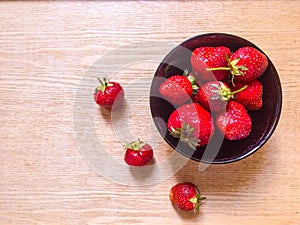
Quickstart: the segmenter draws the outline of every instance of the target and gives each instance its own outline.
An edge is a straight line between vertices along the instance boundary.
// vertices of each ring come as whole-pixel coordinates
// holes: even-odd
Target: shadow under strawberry
[[[153,158],[150,163],[146,166],[142,166],[138,167],[134,166],[129,166],[129,170],[131,174],[134,179],[142,182],[143,181],[147,179],[152,173],[156,162],[155,158]]]
[[[124,101],[123,107],[118,110],[114,111],[110,111],[103,108],[104,107],[99,107],[98,109],[99,111],[102,115],[104,119],[109,121],[113,118],[115,120],[120,120],[125,117],[124,116],[124,115],[126,111],[126,98]]]
[[[201,209],[196,213],[192,211],[185,211],[177,209],[173,204],[172,206],[176,212],[180,217],[186,221],[195,222],[195,223],[198,222],[199,224],[199,219],[201,219],[201,213],[202,215]],[[202,204],[205,205],[205,203]]]

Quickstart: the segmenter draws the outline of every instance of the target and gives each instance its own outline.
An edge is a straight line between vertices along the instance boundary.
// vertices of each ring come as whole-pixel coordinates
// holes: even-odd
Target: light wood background
[[[299,44],[300,30],[300,2],[296,0],[286,1],[267,0],[263,1],[217,1],[104,1],[55,1],[51,2],[35,1],[1,1],[0,6],[0,207],[0,225],[43,224],[144,224],[263,225],[300,225],[300,178],[299,174],[300,164],[299,80],[300,56]],[[83,79],[89,74],[90,68],[114,50],[132,43],[161,42],[177,44],[193,36],[210,32],[224,32],[244,37],[257,45],[266,52],[279,72],[283,90],[283,110],[277,129],[269,141],[255,154],[241,161],[231,164],[212,166],[203,171],[198,171],[198,163],[189,160],[181,169],[162,181],[149,185],[143,185],[143,180],[136,186],[118,183],[101,175],[86,159],[81,148],[74,123],[85,117],[73,117],[76,106],[76,95]],[[158,136],[151,123],[148,99],[139,90],[145,91],[158,64],[150,60],[127,65],[109,76],[122,84],[127,92],[127,106],[130,101],[129,96],[141,96],[121,115],[128,123],[128,131],[132,136],[147,140]],[[114,118],[102,113],[92,102],[92,86],[90,98],[82,99],[90,103],[92,115],[94,123],[95,136],[86,136],[86,145],[96,139],[100,140],[102,148],[114,157],[119,164],[123,164],[123,139],[119,137],[117,123],[112,125]],[[207,199],[199,215],[178,212],[171,206],[167,194],[172,185],[182,181],[195,182]],[[172,154],[172,150],[158,138],[155,153],[157,166]],[[131,85],[140,79],[146,79],[145,87],[133,89]],[[117,173],[113,164],[110,173],[122,178],[122,170]],[[158,50],[161,55],[172,49],[169,45]],[[123,173],[128,175],[128,167]],[[95,80],[89,83],[97,85]]]

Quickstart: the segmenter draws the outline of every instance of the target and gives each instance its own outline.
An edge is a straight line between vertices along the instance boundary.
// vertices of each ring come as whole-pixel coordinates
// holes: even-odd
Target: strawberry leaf
[[[179,140],[186,143],[192,148],[195,149],[198,145],[199,144],[197,139],[193,136],[193,134],[195,130],[191,125],[183,121],[182,126],[181,128],[174,129],[173,127],[170,131],[170,135],[171,135],[176,138],[177,138],[181,139]]]
[[[131,142],[127,144],[124,145],[125,150],[126,149],[130,149],[138,151],[147,143],[142,142],[139,138],[138,141]]]
[[[198,198],[196,197],[189,199],[189,201],[195,204],[197,204],[198,200]]]
[[[105,77],[101,79],[99,78],[96,79],[98,80],[100,84],[95,90],[95,92],[102,91],[104,94],[104,92],[106,88],[107,87],[109,86],[113,86],[112,82],[111,84],[108,78],[106,77]]]
[[[195,204],[195,211],[199,211],[200,206],[202,203],[202,201],[206,199],[206,197],[202,197],[198,192],[196,195],[196,196],[188,200],[191,202]]]

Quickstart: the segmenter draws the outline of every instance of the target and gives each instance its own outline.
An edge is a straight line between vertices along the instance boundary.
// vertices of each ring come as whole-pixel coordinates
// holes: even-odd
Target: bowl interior
[[[161,63],[156,71],[152,82],[150,94],[150,106],[153,119],[158,130],[168,144],[177,151],[186,156],[194,160],[209,163],[226,163],[236,161],[245,157],[251,154],[257,150],[269,139],[276,127],[280,116],[282,101],[282,94],[280,80],[277,72],[273,64],[269,58],[269,65],[265,73],[259,79],[263,86],[263,108],[257,111],[247,111],[252,119],[253,127],[251,132],[248,137],[238,141],[231,141],[224,139],[222,135],[217,130],[210,143],[206,146],[202,147],[198,147],[196,151],[191,148],[170,135],[167,130],[166,125],[169,116],[175,108],[167,101],[162,98],[159,94],[159,87],[163,80],[168,77],[177,74],[181,74],[185,68],[191,69],[190,58],[192,51],[196,48],[202,46],[225,46],[234,51],[241,47],[250,46],[264,52],[252,43],[242,38],[228,34],[215,33],[200,35],[189,39],[173,49],[165,58]]]

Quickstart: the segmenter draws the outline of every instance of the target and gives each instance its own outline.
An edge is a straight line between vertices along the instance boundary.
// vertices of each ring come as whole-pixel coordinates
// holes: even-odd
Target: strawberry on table
[[[239,140],[247,137],[250,133],[252,129],[252,121],[245,108],[242,104],[232,101],[231,101],[227,104],[226,109],[226,111],[221,113],[217,116],[216,122],[217,126],[226,139],[231,140]]]
[[[193,99],[195,101],[199,103],[207,109],[211,111],[212,112],[216,112],[225,109],[227,102],[232,99],[234,95],[242,91],[246,88],[246,85],[240,87],[235,89],[236,90],[232,92],[228,85],[224,82],[220,81],[210,81],[212,82],[208,82],[201,86],[197,94]]]
[[[224,80],[228,75],[228,71],[224,70],[210,71],[206,70],[209,68],[226,67],[228,64],[227,57],[228,59],[231,55],[231,50],[228,48],[223,46],[213,47],[203,46],[205,47],[199,47],[197,48],[192,52],[191,59],[190,58],[192,68],[199,78],[204,81]]]
[[[134,166],[144,166],[149,163],[153,158],[153,150],[151,146],[150,145],[139,140],[124,145],[125,150],[126,150],[124,158],[125,162],[129,165]]]
[[[201,197],[201,196],[197,188],[193,183],[187,182],[182,182],[184,183],[179,183],[175,185],[170,189],[169,196],[171,203],[176,207],[182,210],[187,211],[192,211],[196,212],[200,209],[199,208],[202,203],[202,201],[206,199],[206,197]]]
[[[124,91],[122,87],[119,83],[115,82],[111,82],[108,78],[101,78],[103,79],[98,78],[99,83],[100,81],[100,86],[99,86],[95,89],[94,98],[95,102],[103,108],[109,111],[116,110],[118,110],[122,108],[124,100]]]
[[[189,74],[187,70],[185,70],[183,74],[184,75],[174,75],[166,79],[160,86],[159,91],[162,96],[171,103],[175,105],[179,105],[183,104],[188,101],[191,97],[193,93],[197,92],[198,88],[195,84],[195,80],[193,76]]]
[[[243,91],[239,92],[234,95],[234,101],[238,102],[243,105],[248,110],[258,110],[262,108],[263,102],[262,98],[263,94],[263,85],[257,80],[256,80],[249,83],[247,83],[247,87]],[[246,84],[240,83],[235,83],[235,86],[232,87],[232,90],[237,90],[244,86]]]
[[[180,138],[180,140],[186,143],[193,148],[195,148],[198,146],[203,146],[207,145],[210,139],[214,132],[214,127],[212,118],[211,114],[198,103],[188,103],[179,107],[172,112],[168,119],[167,123],[167,127],[171,135],[176,138]]]

